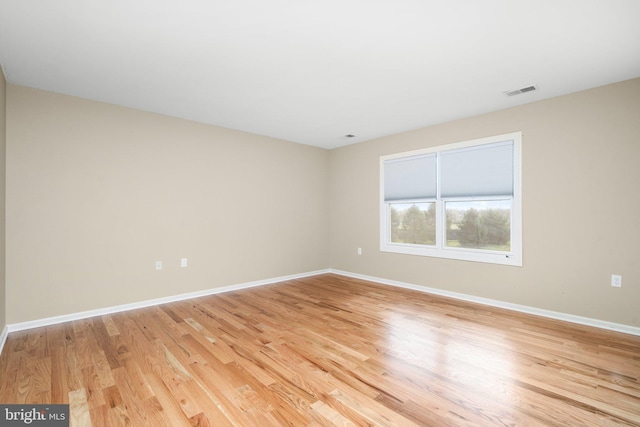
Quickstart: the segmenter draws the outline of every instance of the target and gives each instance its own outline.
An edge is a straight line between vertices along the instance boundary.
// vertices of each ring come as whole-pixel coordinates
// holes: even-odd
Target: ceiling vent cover
[[[537,86],[533,85],[529,86],[504,92],[506,96],[513,96],[518,95],[529,92],[535,91],[537,90]]]

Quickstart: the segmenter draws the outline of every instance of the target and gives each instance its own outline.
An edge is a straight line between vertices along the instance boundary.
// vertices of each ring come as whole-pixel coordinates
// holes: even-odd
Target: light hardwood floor
[[[0,360],[0,403],[70,403],[72,426],[257,426],[413,426],[455,426],[512,425],[575,426],[640,425],[640,337],[591,328],[332,275],[323,275],[10,334]]]

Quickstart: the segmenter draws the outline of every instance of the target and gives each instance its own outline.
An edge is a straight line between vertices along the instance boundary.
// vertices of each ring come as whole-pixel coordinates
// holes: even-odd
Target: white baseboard
[[[155,299],[92,310],[18,323],[10,324],[6,326],[2,336],[5,340],[8,333],[52,325],[67,322],[142,308],[184,300],[205,296],[265,285],[312,276],[323,274],[330,273],[329,269],[278,277],[211,289]],[[5,344],[2,340],[0,343]]]
[[[640,328],[622,324],[553,311],[491,299],[433,288],[392,280],[385,279],[338,270],[330,269],[331,273],[387,285],[394,286],[466,301],[520,312],[573,323],[640,336]]]
[[[6,340],[8,336],[9,330],[8,326],[5,326],[3,329],[2,333],[0,335],[0,354],[2,354],[2,351],[5,344]]]

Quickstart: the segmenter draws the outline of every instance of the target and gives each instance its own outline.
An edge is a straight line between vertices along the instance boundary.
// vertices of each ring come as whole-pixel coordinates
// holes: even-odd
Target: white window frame
[[[516,266],[522,266],[522,132],[516,132],[477,139],[388,155],[380,156],[380,251],[460,260]],[[409,203],[421,201],[427,202],[435,200],[395,200],[391,202],[385,201],[384,184],[385,161],[433,153],[437,155],[436,165],[437,171],[436,222],[436,244],[432,246],[391,242],[390,217],[390,203]],[[498,196],[464,197],[455,197],[443,199],[440,194],[440,170],[439,163],[440,153],[447,150],[457,149],[495,143],[513,140],[513,193],[512,197]],[[478,249],[447,247],[445,242],[446,232],[446,226],[445,222],[446,214],[444,205],[446,201],[474,201],[503,200],[511,198],[510,252]]]

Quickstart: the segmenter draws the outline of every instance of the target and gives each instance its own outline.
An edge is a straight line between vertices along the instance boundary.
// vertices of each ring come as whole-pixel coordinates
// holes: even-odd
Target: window
[[[521,132],[385,156],[380,158],[381,178],[381,251],[522,266],[521,216]]]

